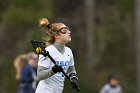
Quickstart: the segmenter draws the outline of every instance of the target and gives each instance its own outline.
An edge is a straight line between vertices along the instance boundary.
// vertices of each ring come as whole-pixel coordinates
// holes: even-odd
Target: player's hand
[[[71,86],[72,88],[78,90],[76,91],[80,91],[80,89],[78,85],[78,79],[75,77],[74,76],[71,80]]]
[[[60,72],[64,71],[63,70],[62,66],[56,65],[55,64],[52,68],[52,71],[55,73]]]

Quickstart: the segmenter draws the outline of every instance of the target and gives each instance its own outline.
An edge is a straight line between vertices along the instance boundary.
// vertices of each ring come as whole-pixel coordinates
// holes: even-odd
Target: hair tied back
[[[49,23],[46,27],[48,29],[50,29],[52,26],[53,25]]]

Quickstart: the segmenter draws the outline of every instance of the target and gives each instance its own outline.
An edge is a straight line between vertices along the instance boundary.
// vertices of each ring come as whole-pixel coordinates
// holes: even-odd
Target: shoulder
[[[109,89],[109,85],[107,84],[105,84],[101,89],[100,93],[107,93],[105,92]]]
[[[28,64],[26,64],[24,68],[29,68],[32,67]]]
[[[54,49],[53,48],[51,45],[48,46],[44,49],[49,52]],[[39,59],[44,59],[45,58],[43,54],[39,54]]]
[[[28,64],[26,64],[24,68],[24,71],[28,71],[27,72],[32,70],[33,69],[32,66],[31,66]]]
[[[67,54],[73,56],[73,54],[71,48],[65,46],[65,50]]]
[[[109,84],[105,84],[104,87],[105,89],[109,89],[110,87],[110,85]]]
[[[46,47],[45,50],[49,52],[50,55],[52,55],[56,53],[57,52],[56,48],[52,45],[50,45]]]
[[[27,64],[27,68],[29,69],[33,69],[33,67],[29,64]]]
[[[53,45],[50,45],[45,48],[46,51],[50,51],[54,48]]]
[[[117,88],[121,90],[122,89],[120,85],[118,85]]]
[[[71,48],[70,48],[66,46],[65,45],[65,50],[72,53],[72,52]]]

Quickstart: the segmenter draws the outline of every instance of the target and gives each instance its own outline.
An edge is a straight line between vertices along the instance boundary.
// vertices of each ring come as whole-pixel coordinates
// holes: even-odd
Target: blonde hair
[[[42,38],[49,44],[53,44],[55,41],[55,35],[59,33],[56,32],[61,29],[60,26],[61,25],[63,25],[63,23],[56,23],[50,24],[47,18],[43,18],[39,20],[39,26],[44,29],[46,29],[47,29],[47,31],[45,30],[45,32],[46,32],[44,37]]]
[[[36,55],[38,60],[38,56],[35,52],[29,52],[28,54],[27,52],[27,57],[28,59],[32,57],[34,55]]]
[[[23,68],[27,63],[27,58],[26,54],[20,54],[22,55],[18,55],[15,59],[14,62],[14,66],[16,69],[16,79],[19,79],[21,75],[21,72]]]

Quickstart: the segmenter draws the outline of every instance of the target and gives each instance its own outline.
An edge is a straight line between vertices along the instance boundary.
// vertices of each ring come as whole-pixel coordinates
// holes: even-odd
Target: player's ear
[[[58,34],[53,35],[55,36],[55,39],[59,39],[60,37],[60,35]]]

